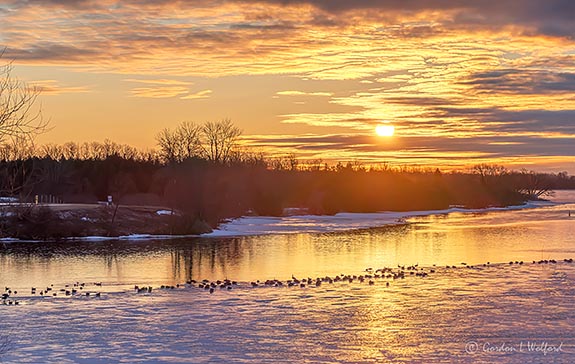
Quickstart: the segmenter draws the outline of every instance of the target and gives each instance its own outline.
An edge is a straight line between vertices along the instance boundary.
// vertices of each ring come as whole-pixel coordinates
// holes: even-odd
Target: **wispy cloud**
[[[159,85],[168,85],[187,86],[192,85],[192,83],[183,81],[167,79],[125,79],[123,80],[127,82],[138,83],[146,84]]]
[[[212,90],[208,90],[210,89],[206,90],[199,91],[195,93],[189,94],[181,97],[181,99],[185,100],[196,99],[203,99],[208,98],[211,96],[212,92]]]
[[[186,94],[189,92],[187,87],[175,86],[160,86],[156,87],[146,87],[132,88],[130,91],[133,97],[154,98],[170,98],[175,97]]]
[[[58,95],[68,93],[83,93],[92,92],[88,86],[68,86],[62,85],[56,80],[39,80],[30,82],[29,85],[37,90],[43,95],[48,95],[46,96],[54,95]]]
[[[291,90],[288,90],[284,91],[280,91],[276,93],[276,95],[285,96],[319,96],[328,97],[333,95],[333,93],[329,92],[308,92]]]
[[[139,87],[133,88],[129,91],[133,97],[152,98],[174,98],[180,96],[189,94],[189,87],[193,84],[189,82],[170,79],[135,79],[132,78],[123,80],[127,82],[151,85],[147,87]]]

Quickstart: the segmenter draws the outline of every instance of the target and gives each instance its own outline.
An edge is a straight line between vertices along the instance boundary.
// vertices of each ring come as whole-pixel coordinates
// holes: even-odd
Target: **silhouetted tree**
[[[208,160],[219,163],[225,163],[229,162],[235,148],[236,148],[238,140],[242,133],[242,131],[238,128],[228,119],[217,122],[208,122],[202,127],[203,135],[203,141],[202,145],[204,154]]]
[[[538,173],[524,169],[522,169],[517,176],[518,176],[517,186],[516,187],[519,192],[524,194],[530,198],[538,198],[552,195],[553,191],[552,191],[554,179],[550,175]],[[566,178],[566,175],[559,173],[556,180],[560,180]]]
[[[166,128],[161,131],[156,137],[162,157],[169,162],[181,162],[187,159],[201,156],[203,149],[201,144],[201,140],[203,131],[202,127],[189,122],[184,122],[173,130]]]
[[[33,158],[35,153],[34,146],[28,138],[21,136],[17,137],[13,137],[6,143],[0,145],[0,160],[7,161],[0,170],[0,194],[7,196],[19,196],[23,201],[33,188],[40,180],[38,173],[38,162]]]
[[[46,129],[47,123],[42,117],[40,110],[34,108],[41,89],[36,87],[32,87],[12,76],[12,64],[8,63],[0,67],[0,142],[4,141],[6,137],[16,137],[31,136]],[[0,60],[3,54],[3,50],[0,54]]]
[[[474,173],[479,174],[482,184],[488,186],[492,186],[496,184],[500,181],[502,177],[508,174],[508,170],[504,166],[487,164],[474,165],[473,169]]]

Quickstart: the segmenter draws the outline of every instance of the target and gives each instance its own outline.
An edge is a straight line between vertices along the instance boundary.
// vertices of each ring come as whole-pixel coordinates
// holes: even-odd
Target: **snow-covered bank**
[[[210,233],[200,234],[173,235],[167,234],[149,234],[145,233],[114,236],[93,235],[80,237],[70,237],[59,239],[67,241],[99,241],[122,240],[160,240],[199,237],[222,237],[304,233],[321,233],[356,230],[366,229],[397,225],[407,224],[409,218],[457,213],[480,213],[498,211],[508,211],[538,208],[568,203],[564,201],[559,202],[553,201],[533,201],[522,205],[503,207],[493,207],[478,209],[469,209],[457,207],[441,210],[409,211],[405,212],[391,212],[387,211],[372,213],[339,213],[335,215],[294,215],[278,217],[270,216],[247,216],[229,220],[221,224]],[[18,239],[10,237],[0,238],[0,243],[29,242],[40,242],[45,240]],[[164,210],[156,211],[156,215],[164,216]]]
[[[335,215],[300,215],[279,217],[265,216],[252,216],[233,219],[221,224],[213,232],[201,235],[205,237],[246,236],[255,235],[301,233],[319,233],[366,229],[387,226],[406,224],[408,218],[414,217],[449,214],[454,213],[476,213],[496,211],[505,211],[553,206],[558,203],[547,201],[533,201],[522,205],[505,207],[494,207],[478,209],[468,209],[457,207],[441,210],[397,212],[355,213],[339,213]]]

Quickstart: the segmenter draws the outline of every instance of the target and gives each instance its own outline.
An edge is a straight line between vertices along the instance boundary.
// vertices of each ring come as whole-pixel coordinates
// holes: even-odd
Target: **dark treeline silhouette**
[[[17,196],[21,201],[32,201],[35,195],[55,195],[58,201],[74,203],[92,203],[106,200],[110,194],[117,204],[165,206],[181,212],[189,221],[190,228],[197,219],[214,226],[223,219],[252,213],[262,215],[281,215],[286,207],[302,208],[313,214],[332,214],[343,211],[350,212],[395,211],[442,209],[455,205],[473,208],[519,204],[527,200],[542,197],[554,190],[575,188],[575,178],[564,172],[556,174],[537,173],[529,171],[511,171],[497,165],[479,165],[468,171],[443,173],[439,170],[383,165],[371,167],[352,162],[330,166],[319,161],[303,163],[292,156],[277,158],[266,158],[261,154],[238,151],[239,130],[227,121],[199,126],[184,124],[176,130],[163,130],[158,137],[159,151],[142,152],[131,147],[113,142],[51,145],[35,148],[25,143],[3,146],[0,150],[0,192],[3,197]]]

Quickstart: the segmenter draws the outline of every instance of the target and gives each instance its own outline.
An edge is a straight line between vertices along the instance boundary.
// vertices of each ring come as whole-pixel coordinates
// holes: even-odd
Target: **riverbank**
[[[381,227],[407,224],[409,219],[418,217],[435,216],[462,213],[481,213],[516,210],[529,209],[555,205],[554,202],[543,200],[526,202],[525,204],[502,207],[471,208],[455,207],[439,210],[405,211],[400,212],[392,211],[357,213],[349,213],[343,212],[332,215],[317,215],[307,214],[280,216],[246,216],[225,221],[220,224],[210,233],[202,235],[208,237],[250,236],[257,235],[315,233],[326,233],[372,229]]]
[[[223,220],[214,228],[205,222],[190,217],[162,206],[143,206],[88,204],[7,204],[0,207],[0,238],[4,241],[33,240],[95,240],[118,239],[163,239],[173,237],[200,235],[207,237],[240,236],[300,233],[323,233],[339,231],[371,229],[386,226],[406,224],[408,218],[457,213],[479,213],[542,207],[556,204],[546,200],[538,200],[519,205],[503,207],[491,207],[471,209],[457,206],[442,210],[405,211],[401,212],[390,211],[358,213],[349,213],[343,212],[331,215],[321,215],[309,214],[307,209],[284,209],[283,216],[245,216]]]
[[[184,215],[161,206],[113,206],[94,204],[45,204],[41,205],[25,204],[11,204],[0,207],[1,222],[0,227],[0,237],[24,240],[60,240],[73,238],[98,237],[116,237],[136,235],[192,235],[212,232],[211,226],[201,221],[192,219]]]

